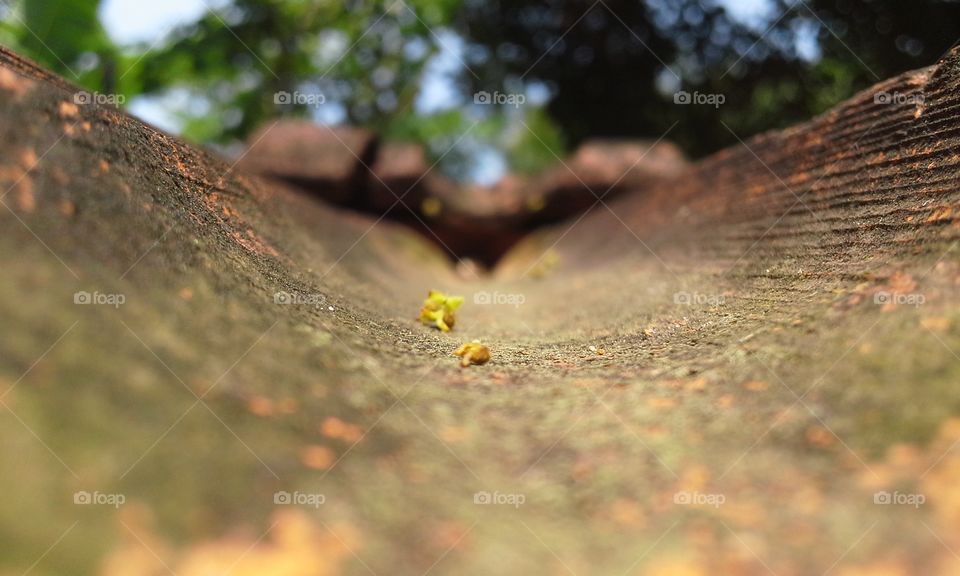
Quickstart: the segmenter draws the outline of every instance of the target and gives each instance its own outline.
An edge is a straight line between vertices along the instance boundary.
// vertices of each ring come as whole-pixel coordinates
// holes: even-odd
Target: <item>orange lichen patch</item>
[[[134,574],[142,576],[158,576],[169,573],[169,566],[173,561],[171,547],[155,534],[153,529],[154,521],[152,512],[141,503],[127,503],[117,511],[117,522],[118,545],[104,557],[99,572],[100,576],[125,576]]]
[[[679,490],[705,492],[708,484],[711,478],[710,472],[708,468],[699,464],[695,464],[684,467],[680,471],[679,478],[677,482],[677,486]]]
[[[191,172],[183,161],[178,149],[174,148],[172,154],[165,154],[164,157],[167,164],[170,165],[175,166],[179,174],[191,180],[194,174]]]
[[[227,232],[230,238],[250,253],[260,256],[266,256],[279,257],[279,253],[251,228],[235,207],[221,195],[215,192],[209,193],[198,191],[205,207],[211,215],[215,216],[220,222],[232,228]]]
[[[110,164],[105,160],[101,159],[98,163],[98,169],[101,174],[107,174],[110,170]]]
[[[706,576],[708,573],[705,568],[698,563],[688,557],[684,558],[679,555],[664,555],[653,559],[645,565],[642,574],[653,576]]]
[[[859,479],[860,486],[868,490],[876,491],[918,476],[923,471],[922,467],[926,459],[917,446],[899,442],[888,449],[885,459],[878,463],[870,463],[870,470],[864,470]]]
[[[872,166],[883,164],[887,162],[887,155],[883,152],[877,152],[869,157],[866,161],[867,165]]]
[[[33,149],[25,148],[17,152],[15,164],[0,167],[0,186],[10,186],[14,194],[15,202],[20,211],[29,213],[34,211],[36,207],[36,200],[34,192],[33,180],[30,174],[38,161],[36,154]]]
[[[249,251],[256,253],[267,253],[268,249],[272,255],[277,255],[273,249],[266,246],[252,228],[247,227],[243,230],[232,230],[228,233],[232,238]]]
[[[920,485],[920,492],[925,495],[942,527],[950,532],[943,536],[953,541],[960,540],[960,457],[950,454],[937,463],[931,462],[933,467]]]
[[[646,400],[647,407],[657,410],[669,410],[673,408],[677,405],[676,399],[671,397],[653,397]]]
[[[648,436],[655,437],[663,437],[668,435],[669,431],[667,427],[660,425],[652,425],[643,428],[644,434]]]
[[[931,446],[924,463],[918,470],[918,475],[922,476],[917,491],[925,496],[927,505],[931,505],[938,520],[944,530],[943,537],[950,541],[960,543],[960,458],[951,452],[960,438],[955,440],[946,447],[942,433],[940,438]],[[934,451],[941,451],[939,457]]]
[[[12,93],[16,99],[20,99],[23,95],[31,89],[33,85],[33,81],[27,78],[20,76],[9,69],[4,67],[0,69],[0,89]]]
[[[304,447],[300,452],[300,458],[302,463],[309,468],[320,470],[325,470],[330,468],[336,461],[336,456],[333,450],[323,445],[312,445]]]
[[[949,318],[943,317],[931,317],[933,316],[921,319],[920,323],[923,328],[935,332],[945,332],[951,327],[951,322]]]
[[[892,274],[887,281],[891,292],[898,294],[906,294],[911,293],[917,289],[917,283],[911,275],[905,272],[899,271]]]
[[[236,219],[240,218],[239,212],[227,201],[225,201],[223,196],[215,191],[204,196],[204,203],[211,212],[218,212],[220,216],[226,217],[230,219]]]
[[[820,447],[828,447],[833,445],[837,438],[827,429],[822,426],[811,426],[806,430],[805,435],[806,440],[812,445]]]
[[[58,112],[59,116],[63,119],[72,119],[78,116],[79,112],[79,108],[75,103],[67,101],[61,101],[58,106]]]
[[[641,528],[645,526],[646,522],[646,518],[641,506],[634,500],[622,498],[616,500],[609,506],[607,515],[612,521],[621,526],[633,528]]]
[[[866,564],[838,567],[837,576],[906,576],[914,572],[908,571],[898,563],[882,561],[874,561]]]
[[[234,576],[331,576],[340,573],[341,563],[360,546],[360,538],[352,527],[340,525],[332,526],[328,528],[318,524],[305,512],[293,508],[279,511],[273,518],[272,528],[265,528],[262,532],[267,536],[232,536],[199,545],[189,550],[176,569],[178,576],[207,576],[213,574],[230,574]]]
[[[904,443],[899,443],[890,447],[887,452],[887,463],[900,469],[914,469],[920,461],[921,455],[919,450],[915,445]]]
[[[179,298],[185,301],[191,301],[194,296],[194,292],[192,288],[188,287],[183,287],[178,293]]]
[[[266,255],[274,257],[278,257],[279,253],[271,246],[266,243],[259,235],[254,232],[252,228],[247,228],[243,233],[234,230],[229,232],[230,237],[234,239],[239,244],[248,251],[254,254],[261,255]]]
[[[30,213],[36,209],[36,201],[32,177],[30,173],[38,161],[36,154],[30,147],[18,151],[15,164],[0,167],[0,186],[5,187],[9,186],[14,193],[15,204],[20,211]]]
[[[952,418],[945,421],[940,428],[937,442],[943,444],[949,443],[950,446],[953,446],[955,442],[960,442],[960,418]]]
[[[257,416],[266,417],[272,416],[275,412],[275,408],[272,399],[264,396],[257,395],[250,398],[247,403],[247,407],[248,411]]]
[[[768,382],[757,380],[752,380],[743,384],[744,389],[753,392],[762,392],[768,390],[769,386]]]
[[[750,186],[747,192],[748,196],[752,197],[756,197],[761,196],[769,189],[762,185],[755,185],[757,184]]]
[[[35,151],[31,148],[23,148],[18,155],[18,162],[25,172],[33,169],[39,161]]]
[[[953,214],[953,208],[949,206],[942,206],[934,209],[932,213],[925,219],[926,223],[938,222],[941,221],[952,220]]]
[[[16,183],[15,189],[16,193],[16,203],[18,208],[22,211],[28,213],[34,212],[36,208],[36,200],[32,180],[29,176],[25,175]]]
[[[937,576],[952,576],[960,573],[960,559],[952,555],[944,554],[937,563],[937,567],[933,573]],[[903,574],[910,574],[909,570],[900,573]]]
[[[709,381],[705,378],[697,378],[690,380],[686,381],[683,387],[686,390],[694,392],[698,392],[702,391],[706,389]]]
[[[64,216],[68,217],[72,217],[76,215],[77,208],[75,203],[68,199],[61,199],[58,205],[58,209],[60,213]]]
[[[923,449],[913,444],[898,444],[890,448],[882,461],[870,464],[871,472],[864,471],[860,476],[860,488],[869,494],[884,491],[892,493],[896,490],[923,499],[919,506],[920,512],[929,511],[935,521],[926,520],[937,535],[948,547],[955,548],[960,545],[960,449],[960,418],[952,418],[943,422],[936,437]],[[938,561],[943,563],[944,574],[953,574],[960,565],[952,554],[944,551]]]
[[[440,430],[439,435],[442,440],[449,443],[455,443],[464,441],[470,437],[470,433],[465,427],[455,426],[445,426]]]
[[[801,171],[788,176],[786,179],[788,185],[791,189],[795,189],[799,188],[811,180],[811,176],[809,172]]]
[[[341,440],[350,443],[356,443],[363,437],[364,431],[361,427],[345,422],[337,417],[328,417],[323,422],[321,426],[321,431],[323,435],[329,438]]]

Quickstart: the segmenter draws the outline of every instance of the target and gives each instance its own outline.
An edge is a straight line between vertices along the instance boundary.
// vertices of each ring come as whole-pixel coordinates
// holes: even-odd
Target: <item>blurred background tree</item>
[[[572,146],[588,137],[658,137],[680,120],[669,136],[695,156],[709,153],[753,134],[803,121],[878,81],[907,70],[931,64],[960,37],[960,4],[951,1],[833,0],[742,2],[754,6],[755,17],[733,18],[726,3],[698,0],[575,0],[555,2],[540,0],[464,0],[464,35],[480,46],[471,65],[482,73],[476,89],[495,85],[503,89],[536,81],[547,83],[551,96],[546,109]],[[723,95],[726,102],[721,106],[675,106],[673,96],[678,90]]]
[[[129,102],[164,108],[175,120],[169,128],[194,141],[230,149],[261,124],[281,115],[307,116],[324,123],[347,123],[370,127],[388,138],[421,142],[446,173],[462,179],[493,180],[505,169],[528,173],[542,169],[584,140],[591,137],[656,138],[666,133],[692,156],[704,155],[756,133],[797,123],[821,112],[881,79],[932,63],[960,37],[960,3],[947,0],[485,0],[219,0],[195,0],[205,9],[198,18],[159,33],[152,42],[119,45],[103,27],[101,0],[9,0],[2,5],[1,41],[93,91],[124,93]],[[679,91],[724,95],[723,106],[676,105],[674,95]],[[523,106],[474,102],[479,92],[525,97]],[[275,100],[282,93],[322,97],[286,104]]]

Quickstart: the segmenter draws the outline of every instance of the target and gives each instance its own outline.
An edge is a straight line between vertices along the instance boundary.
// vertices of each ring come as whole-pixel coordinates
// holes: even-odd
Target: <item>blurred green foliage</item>
[[[478,89],[493,90],[519,81],[547,83],[553,96],[546,108],[551,118],[562,128],[570,146],[590,137],[658,137],[666,133],[693,156],[706,154],[759,132],[796,124],[824,111],[868,86],[901,72],[932,64],[960,37],[960,3],[947,0],[768,0],[766,16],[753,21],[732,17],[719,1],[709,0],[569,0],[555,3],[543,0],[513,0],[506,2],[463,0],[464,34],[482,48],[469,63],[481,76],[473,84]],[[722,106],[675,105],[672,97],[678,90],[725,97]]]
[[[793,124],[823,111],[871,84],[905,70],[931,64],[960,36],[960,4],[944,0],[807,0],[770,0],[768,18],[752,24],[732,17],[716,0],[565,0],[346,0],[235,0],[163,35],[155,45],[115,46],[98,21],[99,0],[24,0],[3,5],[0,40],[88,89],[134,96],[178,94],[186,104],[177,112],[185,138],[223,146],[243,139],[259,125],[281,115],[318,116],[319,107],[307,99],[290,105],[277,103],[276,94],[324,95],[323,107],[344,122],[370,127],[390,139],[420,141],[448,174],[463,178],[484,148],[502,150],[511,170],[536,172],[588,137],[658,137],[666,132],[694,156],[706,154],[758,132]],[[426,89],[429,65],[445,52],[460,68],[446,79],[460,97],[452,104],[425,109],[417,104]],[[535,84],[548,98],[519,107],[473,105],[474,92],[526,93]],[[725,95],[723,106],[678,106],[672,98],[676,90]]]
[[[101,25],[98,13],[99,0],[72,0],[68,2],[28,2],[0,5],[0,41],[17,49],[62,75],[85,86],[95,89],[108,87],[107,77],[112,76],[116,55],[116,48]]]

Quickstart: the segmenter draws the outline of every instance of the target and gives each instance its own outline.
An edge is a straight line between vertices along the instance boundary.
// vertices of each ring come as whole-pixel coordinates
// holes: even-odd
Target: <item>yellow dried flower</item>
[[[471,343],[461,345],[453,354],[457,356],[461,357],[461,367],[467,367],[471,365],[480,365],[484,364],[490,360],[491,356],[489,348],[481,344],[479,340],[476,340]]]
[[[462,296],[448,296],[439,291],[431,290],[421,309],[419,319],[423,324],[430,325],[434,325],[443,332],[449,332],[455,323],[455,311],[463,304],[464,300]]]

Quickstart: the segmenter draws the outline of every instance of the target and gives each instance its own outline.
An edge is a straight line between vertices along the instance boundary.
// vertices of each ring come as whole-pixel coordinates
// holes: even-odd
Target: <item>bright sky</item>
[[[728,14],[733,18],[745,23],[753,25],[761,25],[768,24],[769,19],[776,16],[771,13],[773,6],[770,0],[715,0],[717,4],[724,6]]]
[[[229,2],[222,0],[166,0],[158,1],[104,0],[101,6],[101,19],[113,39],[120,43],[152,42],[174,26],[195,21],[210,8],[221,7]]]
[[[114,39],[122,43],[146,41],[151,42],[161,34],[175,25],[194,21],[209,8],[214,8],[229,4],[228,0],[169,0],[157,1],[105,0],[101,7],[101,15],[107,30]],[[772,5],[770,0],[715,0],[718,4],[723,5],[731,16],[746,23],[763,25],[771,16]]]

